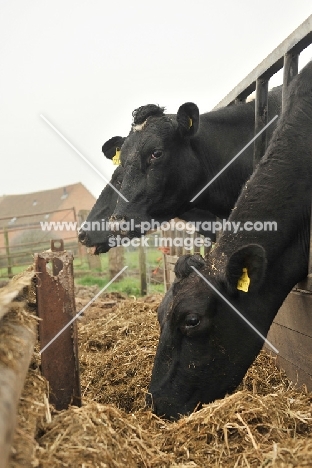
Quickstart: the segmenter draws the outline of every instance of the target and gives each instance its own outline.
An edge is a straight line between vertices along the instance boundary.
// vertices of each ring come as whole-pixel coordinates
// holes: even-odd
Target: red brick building
[[[90,211],[96,200],[94,196],[87,190],[82,183],[74,184],[43,191],[16,195],[9,195],[0,197],[0,257],[6,255],[7,246],[14,246],[28,244],[37,242],[40,250],[40,245],[48,242],[52,238],[56,239],[61,238],[68,241],[73,241],[77,242],[77,231],[74,229],[68,230],[64,229],[61,231],[53,229],[44,231],[40,223],[45,222],[76,223],[80,225],[79,211]]]

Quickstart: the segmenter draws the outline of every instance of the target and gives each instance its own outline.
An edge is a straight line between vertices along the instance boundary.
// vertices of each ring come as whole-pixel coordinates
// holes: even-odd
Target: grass
[[[124,254],[125,256],[125,265],[127,265],[129,270],[137,270],[139,266],[138,256],[138,252],[136,248],[136,250],[125,250]],[[146,259],[148,264],[155,268],[157,267],[159,259],[162,259],[162,254],[158,249],[149,247],[146,251]],[[102,271],[106,271],[108,268],[108,254],[100,254]]]
[[[105,290],[109,292],[117,291],[129,295],[140,296],[141,286],[140,288],[138,249],[132,250],[125,249],[124,253],[125,257],[124,264],[128,266],[124,277],[120,280],[115,281]],[[74,271],[77,275],[74,282],[78,285],[83,285],[87,286],[96,285],[101,289],[105,287],[110,280],[108,273],[108,263],[109,259],[108,254],[102,254],[100,257],[101,268],[91,269],[87,260],[83,261],[78,257],[74,257]],[[148,287],[147,294],[164,293],[164,286],[161,278],[157,284],[148,280],[152,276],[152,272],[158,268],[162,268],[162,254],[156,247],[147,247],[146,252],[147,276]],[[12,276],[24,271],[28,265],[12,266]],[[0,279],[8,280],[7,268],[0,268]]]
[[[140,283],[138,278],[125,277],[119,281],[116,281],[109,286],[105,291],[108,292],[117,292],[124,293],[128,295],[140,296]],[[75,283],[86,286],[92,286],[97,285],[101,289],[105,287],[109,282],[109,277],[95,277],[91,275],[86,276],[78,279]]]
[[[138,250],[125,250],[124,255],[125,256],[125,260],[124,264],[128,266],[124,277],[120,280],[115,281],[104,291],[111,292],[120,292],[128,295],[141,296],[141,288],[139,276],[139,269]],[[82,272],[88,268],[84,264],[81,269],[78,264],[74,271],[79,271],[79,277],[75,279],[76,284],[87,286],[96,285],[101,289],[105,287],[110,280],[109,275],[105,272],[108,272],[108,264],[109,258],[107,254],[100,255],[102,275],[100,277],[97,271],[85,273],[87,275],[81,275]],[[162,268],[162,253],[157,249],[149,246],[146,250],[147,278],[152,275],[150,273],[159,267]],[[164,294],[164,285],[162,281],[161,282],[152,284],[148,282],[148,286],[147,294],[157,293]]]
[[[26,270],[29,265],[19,265],[17,266],[12,266],[11,268],[12,276],[14,276]],[[8,268],[6,267],[2,267],[4,268],[0,268],[0,278],[4,280],[8,280],[9,279],[8,272]]]

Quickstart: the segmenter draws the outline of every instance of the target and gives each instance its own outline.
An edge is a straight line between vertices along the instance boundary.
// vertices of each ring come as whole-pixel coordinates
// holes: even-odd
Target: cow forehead
[[[177,124],[176,119],[173,119],[172,116],[166,115],[156,117],[152,116],[147,118],[144,122],[137,124],[132,125],[132,133],[139,132],[143,132],[141,131],[152,133],[156,133],[156,134],[160,133],[173,131],[177,128]]]
[[[175,315],[177,313],[183,313],[187,311],[194,312],[200,308],[205,305],[206,306],[212,297],[211,290],[205,281],[201,278],[194,272],[189,275],[188,277],[183,279],[178,283],[174,285],[173,294],[173,298],[171,310],[171,315]]]
[[[147,122],[147,121],[146,119],[143,123],[134,125],[133,124],[132,129],[135,133],[137,131],[141,131],[145,126]]]

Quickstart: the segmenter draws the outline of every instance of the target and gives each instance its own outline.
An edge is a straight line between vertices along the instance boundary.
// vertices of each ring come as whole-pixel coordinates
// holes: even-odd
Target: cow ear
[[[120,151],[122,145],[125,139],[124,137],[119,136],[115,136],[110,139],[103,144],[102,149],[103,154],[104,152],[105,157],[112,160],[116,155],[117,152]]]
[[[262,246],[255,244],[250,244],[239,249],[231,256],[228,262],[226,270],[226,278],[231,290],[237,290],[245,292],[245,293],[252,292],[258,289],[261,285],[265,274],[267,261],[265,251]]]
[[[177,115],[178,128],[179,134],[183,137],[190,137],[195,135],[198,130],[199,124],[199,110],[196,104],[189,102],[180,106]]]

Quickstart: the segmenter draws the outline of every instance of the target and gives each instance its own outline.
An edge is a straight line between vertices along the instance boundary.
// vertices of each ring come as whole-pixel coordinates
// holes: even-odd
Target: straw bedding
[[[25,444],[21,450],[17,436],[14,446],[14,468],[19,466],[100,468],[143,467],[279,467],[312,467],[312,394],[302,389],[295,390],[282,372],[275,367],[274,359],[264,353],[260,354],[237,391],[231,395],[206,406],[199,411],[174,423],[160,420],[143,406],[158,338],[158,325],[156,319],[156,312],[160,297],[154,297],[143,300],[125,300],[111,295],[102,297],[90,308],[79,322],[79,339],[82,391],[84,404],[81,408],[71,407],[67,411],[57,412],[51,408],[51,416],[45,400],[46,389],[35,365],[30,371],[21,404],[17,435],[27,433],[26,420],[37,411],[35,437],[34,430],[23,438],[31,448],[31,462],[24,464],[18,454],[25,450]]]

